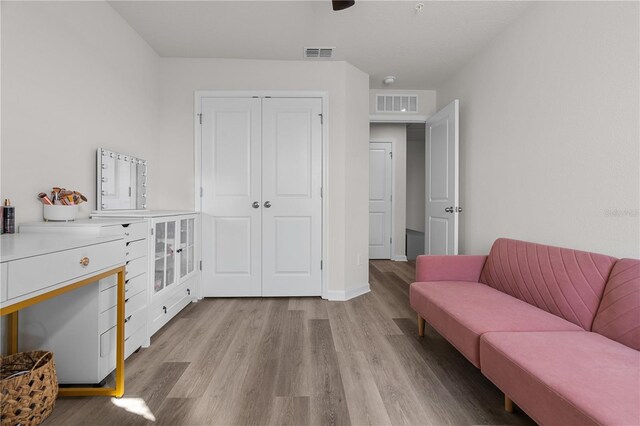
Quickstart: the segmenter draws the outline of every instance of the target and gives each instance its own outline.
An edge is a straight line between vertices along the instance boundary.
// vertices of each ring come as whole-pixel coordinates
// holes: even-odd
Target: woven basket
[[[16,425],[37,425],[50,415],[54,407],[58,391],[58,385],[53,356],[53,352],[43,351],[34,351],[15,354],[0,358],[0,390],[1,394],[0,409],[0,422],[1,426]]]

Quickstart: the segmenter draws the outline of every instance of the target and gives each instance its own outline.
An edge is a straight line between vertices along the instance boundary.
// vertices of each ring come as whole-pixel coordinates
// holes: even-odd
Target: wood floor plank
[[[310,424],[317,425],[351,425],[350,421],[346,398],[338,365],[338,360],[333,341],[329,320],[309,320],[309,326],[312,372],[313,391],[310,401]]]
[[[338,360],[345,393],[350,396],[347,401],[351,423],[354,425],[390,425],[392,424],[371,372],[364,353],[360,352],[342,352],[338,354]]]
[[[306,396],[296,396],[294,397],[276,397],[274,400],[274,408],[271,417],[268,422],[269,425],[276,426],[297,426],[309,424],[310,408],[310,397]]]
[[[307,397],[311,395],[310,384],[310,372],[312,367],[310,359],[309,342],[309,334],[306,324],[305,311],[291,310],[286,313],[283,335],[281,354],[277,359],[278,363],[274,393],[276,397]]]

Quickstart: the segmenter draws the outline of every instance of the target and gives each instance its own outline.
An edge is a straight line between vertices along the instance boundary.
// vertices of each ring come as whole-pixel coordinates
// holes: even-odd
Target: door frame
[[[328,174],[329,97],[329,93],[325,91],[294,91],[272,90],[194,90],[194,114],[193,118],[194,132],[194,208],[196,212],[201,214],[202,210],[201,196],[202,180],[202,164],[201,127],[200,120],[202,99],[210,97],[243,98],[257,97],[262,98],[270,97],[275,98],[319,98],[322,102],[322,122],[321,127],[322,135],[321,140],[322,148],[321,169],[322,173],[321,244],[322,267],[321,272],[321,299],[328,299],[328,279],[331,266],[328,261],[328,237],[329,233],[328,212],[328,201],[330,192]],[[198,298],[202,298],[202,284],[198,290]],[[197,254],[201,263],[201,248]],[[202,234],[199,241],[203,241]],[[202,227],[198,230],[202,233]]]
[[[395,189],[396,180],[395,177],[395,172],[396,168],[395,164],[395,160],[392,154],[391,163],[391,205],[390,222],[391,220],[390,229],[390,235],[392,240],[390,246],[389,260],[396,260],[394,250],[394,244],[396,240],[395,229],[395,221],[396,211],[394,203]],[[369,144],[374,143],[390,143],[391,147],[391,153],[395,152],[396,143],[395,139],[385,138],[369,138]]]

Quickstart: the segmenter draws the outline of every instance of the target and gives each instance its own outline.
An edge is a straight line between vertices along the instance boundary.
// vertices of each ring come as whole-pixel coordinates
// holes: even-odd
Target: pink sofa
[[[640,425],[640,260],[615,258],[603,255],[506,239],[497,239],[488,256],[420,256],[417,260],[416,281],[410,287],[410,304],[418,314],[418,332],[423,337],[425,320],[455,347],[505,394],[505,408],[511,412],[513,401],[538,423],[565,425]]]

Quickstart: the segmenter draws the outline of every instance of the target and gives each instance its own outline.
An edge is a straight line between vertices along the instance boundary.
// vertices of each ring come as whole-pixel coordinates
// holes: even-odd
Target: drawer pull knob
[[[165,314],[167,313],[167,309],[166,306],[163,306],[162,308]]]
[[[129,232],[125,232],[124,235],[126,236],[130,236],[130,233]]]
[[[131,319],[132,315],[128,316],[127,318],[125,318],[124,322],[126,323]]]
[[[80,264],[85,267],[89,265],[90,261],[90,259],[86,256],[80,259]]]
[[[187,289],[187,294],[190,295],[190,289]]]

